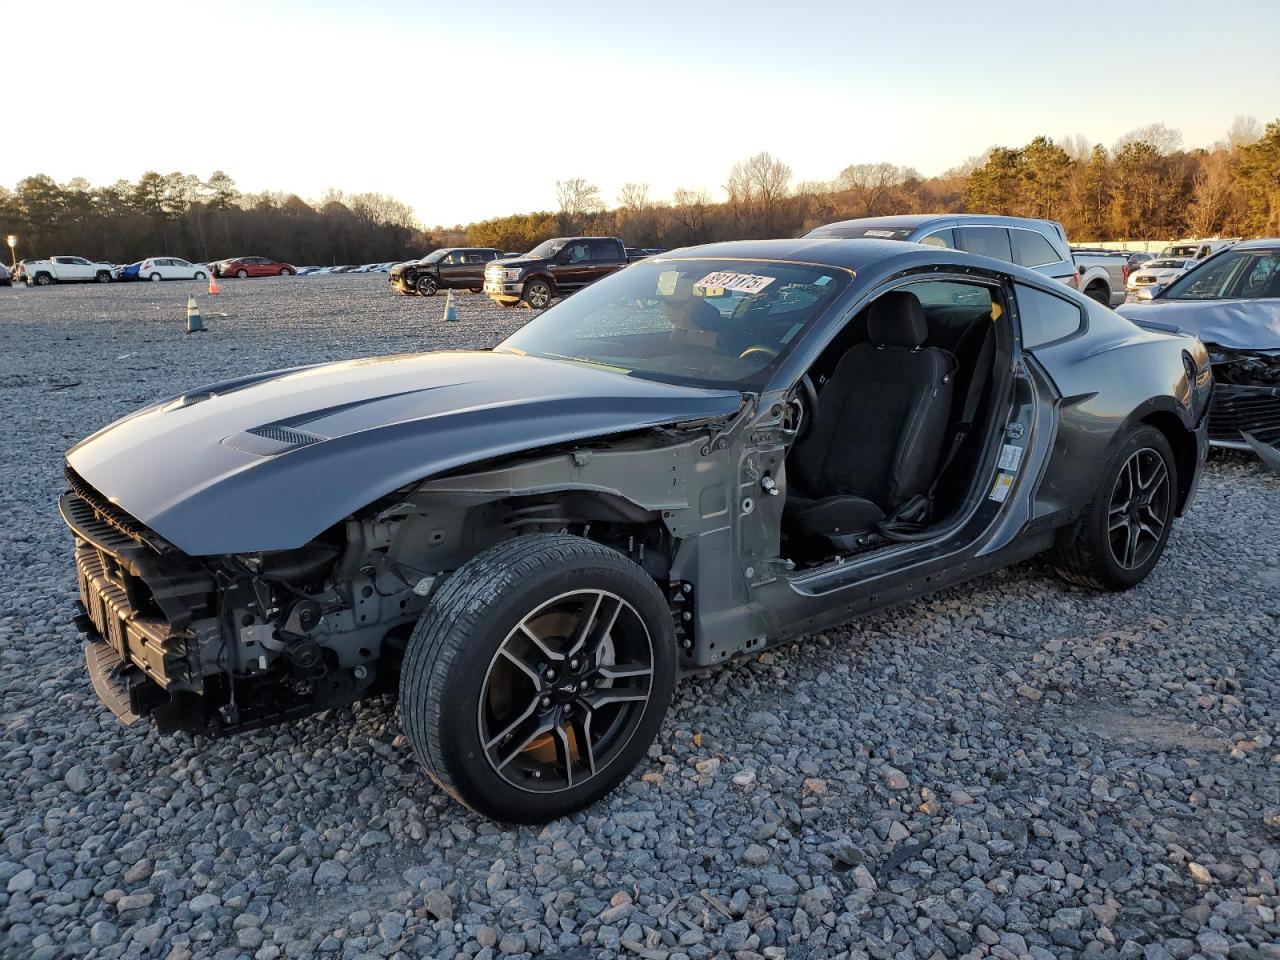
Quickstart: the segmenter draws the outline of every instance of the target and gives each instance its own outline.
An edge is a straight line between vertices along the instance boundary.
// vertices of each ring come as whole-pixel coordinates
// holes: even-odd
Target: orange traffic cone
[[[216,295],[219,293],[219,289],[216,278],[211,272],[209,275],[208,293],[211,295]]]

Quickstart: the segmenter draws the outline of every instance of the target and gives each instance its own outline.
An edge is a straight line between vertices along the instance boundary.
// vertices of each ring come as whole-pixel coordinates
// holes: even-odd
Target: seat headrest
[[[922,345],[928,337],[928,325],[919,299],[911,292],[896,289],[880,297],[869,306],[867,322],[870,343],[880,346],[890,346],[916,348]]]

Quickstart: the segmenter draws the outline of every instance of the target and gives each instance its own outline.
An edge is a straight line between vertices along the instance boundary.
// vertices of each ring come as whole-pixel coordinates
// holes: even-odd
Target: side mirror
[[[1139,300],[1150,300],[1158,297],[1164,288],[1162,284],[1154,284],[1154,285],[1143,287],[1138,291],[1137,296]]]

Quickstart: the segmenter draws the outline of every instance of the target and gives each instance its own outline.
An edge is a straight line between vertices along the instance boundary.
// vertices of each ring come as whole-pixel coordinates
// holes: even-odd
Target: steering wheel
[[[740,353],[738,359],[743,360],[747,359],[756,354],[761,354],[770,360],[778,357],[778,350],[770,346],[761,344],[757,344],[748,347]]]
[[[799,384],[803,397],[801,422],[796,439],[798,441],[807,435],[812,429],[818,416],[819,404],[817,391],[813,381],[808,373],[802,376]]]

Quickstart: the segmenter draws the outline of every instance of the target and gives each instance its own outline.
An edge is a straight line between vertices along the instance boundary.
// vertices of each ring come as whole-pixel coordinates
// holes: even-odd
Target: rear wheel
[[[439,288],[436,281],[432,276],[422,276],[416,281],[415,288],[419,295],[426,297],[434,296]]]
[[[542,280],[533,280],[526,283],[523,290],[522,299],[529,306],[535,309],[542,309],[548,306],[553,295],[550,284]]]
[[[194,280],[207,280],[207,275],[203,272],[196,272],[194,276]]]
[[[474,557],[451,576],[423,615],[409,641],[399,686],[402,722],[415,753],[435,781],[459,801],[488,816],[508,822],[542,823],[586,807],[610,792],[640,760],[663,720],[671,694],[675,670],[675,643],[669,609],[658,586],[640,567],[618,552],[580,537],[541,533],[505,541]]]
[[[1101,284],[1096,283],[1089,286],[1085,291],[1085,295],[1104,306],[1109,306],[1110,300],[1109,291]]]
[[[1131,432],[1110,462],[1101,487],[1079,521],[1065,532],[1051,560],[1061,577],[1077,585],[1106,590],[1126,590],[1143,581],[1159,561],[1171,532],[1177,489],[1176,463],[1166,436],[1154,427],[1142,426]]]

